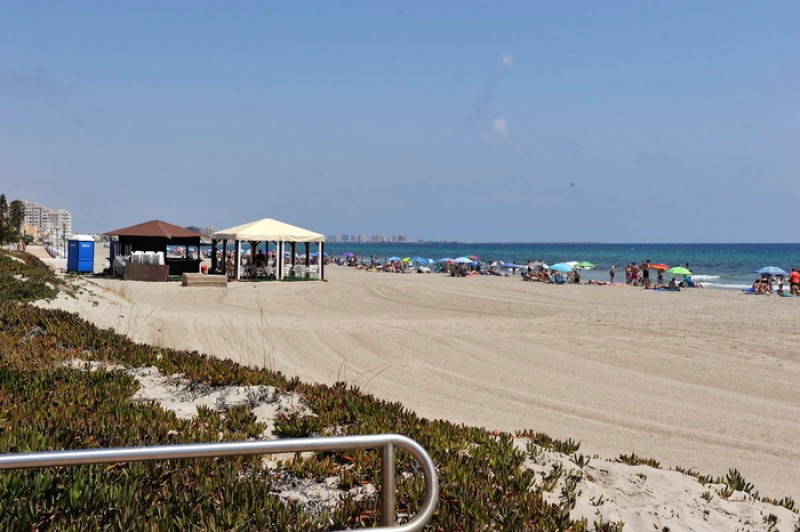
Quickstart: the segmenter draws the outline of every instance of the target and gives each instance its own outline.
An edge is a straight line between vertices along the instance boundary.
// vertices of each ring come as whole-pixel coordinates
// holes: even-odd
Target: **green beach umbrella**
[[[575,264],[575,266],[579,269],[585,270],[592,269],[596,267],[596,265],[590,262],[584,261]]]
[[[673,275],[692,275],[692,272],[687,269],[687,268],[679,266],[678,266],[667,269],[664,274]]]

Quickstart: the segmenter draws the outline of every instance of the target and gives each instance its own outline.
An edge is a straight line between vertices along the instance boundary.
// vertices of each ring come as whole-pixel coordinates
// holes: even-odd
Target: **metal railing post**
[[[378,529],[393,532],[415,532],[421,530],[432,518],[438,500],[439,486],[435,467],[429,455],[418,443],[405,436],[393,434],[255,441],[170,445],[45,452],[0,454],[0,470],[6,470],[109,463],[264,454],[294,452],[381,448],[382,456],[382,479],[381,498],[382,526]],[[417,514],[407,522],[396,526],[395,507],[396,493],[394,467],[395,446],[408,451],[421,467],[425,481],[425,496]]]
[[[382,454],[381,511],[382,515],[381,524],[384,526],[394,526],[396,522],[395,516],[396,506],[396,493],[394,463],[394,447],[392,443],[386,443],[382,449]]]

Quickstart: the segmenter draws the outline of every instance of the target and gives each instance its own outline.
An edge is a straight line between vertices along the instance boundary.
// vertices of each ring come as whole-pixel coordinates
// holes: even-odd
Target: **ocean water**
[[[640,263],[648,259],[653,263],[662,263],[672,266],[683,266],[688,263],[694,279],[708,288],[729,289],[747,289],[757,277],[755,271],[764,266],[777,266],[789,272],[792,267],[800,268],[800,244],[640,244],[564,243],[436,243],[360,244],[328,243],[325,250],[332,258],[347,253],[354,253],[360,258],[368,259],[373,255],[382,260],[391,256],[408,257],[418,256],[437,260],[444,257],[477,256],[485,263],[497,260],[524,265],[530,260],[542,260],[548,264],[571,261],[587,261],[596,264],[596,269],[580,272],[583,279],[608,280],[608,271],[611,265],[616,266],[617,274],[616,279],[624,281],[624,266],[633,262]],[[668,282],[670,276],[664,276]]]

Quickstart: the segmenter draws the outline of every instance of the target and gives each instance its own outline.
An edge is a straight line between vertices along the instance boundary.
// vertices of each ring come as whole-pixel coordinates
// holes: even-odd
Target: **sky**
[[[72,211],[75,233],[101,233],[156,218],[180,225],[208,225],[221,229],[268,217],[326,234],[405,235],[410,239],[486,242],[800,242],[800,1],[549,2],[399,1],[76,2],[0,1],[0,193]]]

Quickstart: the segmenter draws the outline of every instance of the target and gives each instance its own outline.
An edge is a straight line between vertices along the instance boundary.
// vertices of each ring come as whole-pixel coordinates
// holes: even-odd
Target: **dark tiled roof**
[[[159,220],[153,220],[136,225],[106,232],[105,235],[112,236],[134,236],[151,237],[174,238],[190,238],[194,237],[201,238],[205,235]]]

